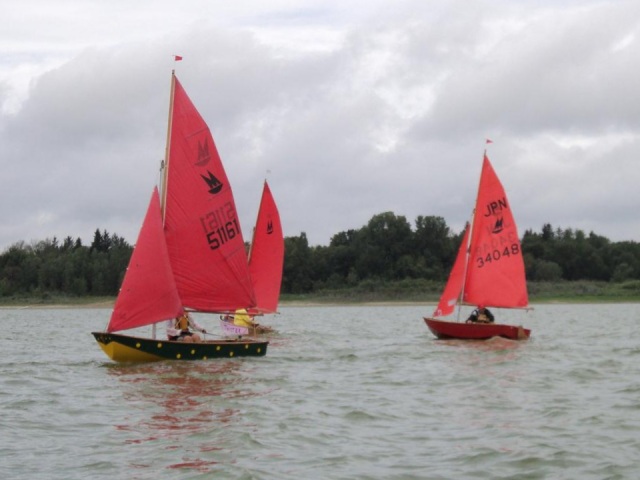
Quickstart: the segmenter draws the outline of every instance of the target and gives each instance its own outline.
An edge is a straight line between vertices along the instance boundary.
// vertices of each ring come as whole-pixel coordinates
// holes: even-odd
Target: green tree
[[[447,277],[455,259],[456,251],[450,229],[442,217],[430,216],[418,216],[415,222],[416,229],[413,243],[415,251],[419,258],[417,262],[422,272],[421,277],[429,279],[443,280]]]
[[[311,252],[305,232],[296,237],[285,237],[285,257],[283,271],[282,291],[293,294],[306,293],[312,291],[313,284],[312,279],[312,272],[310,268]]]
[[[412,234],[411,227],[404,216],[397,216],[390,212],[386,212],[372,217],[366,226],[361,229],[357,236],[357,257],[355,261],[355,268],[360,278],[401,279],[400,274],[397,268],[397,262],[403,255],[411,255],[411,248]]]

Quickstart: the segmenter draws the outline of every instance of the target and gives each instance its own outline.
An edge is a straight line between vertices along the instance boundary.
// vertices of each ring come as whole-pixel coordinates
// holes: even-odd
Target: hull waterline
[[[442,339],[484,340],[496,337],[501,337],[513,340],[527,340],[530,336],[531,330],[520,326],[516,326],[501,324],[491,324],[451,322],[430,318],[423,318],[429,329],[437,338]]]
[[[97,342],[108,357],[117,362],[144,362],[166,360],[204,360],[216,358],[252,357],[266,355],[268,341],[262,341],[251,339],[232,339],[208,341],[196,343],[191,343],[145,338],[105,332],[92,332]]]

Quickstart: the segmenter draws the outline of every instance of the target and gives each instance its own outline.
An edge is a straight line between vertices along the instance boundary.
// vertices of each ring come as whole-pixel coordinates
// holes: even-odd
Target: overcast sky
[[[164,154],[171,68],[211,129],[234,191],[245,237],[249,239],[265,175],[278,204],[286,237],[305,232],[311,245],[326,245],[337,232],[363,227],[374,214],[390,211],[413,223],[418,215],[440,215],[456,233],[469,217],[475,197],[486,138],[494,140],[487,152],[507,191],[520,231],[540,231],[544,223],[598,233],[615,241],[640,239],[640,1],[393,0],[239,0],[232,2],[201,0],[109,0],[25,0],[3,3],[0,19],[0,214],[0,250],[17,242],[71,236],[89,244],[97,227],[115,233],[134,243]],[[183,62],[173,63],[173,54],[183,55]]]

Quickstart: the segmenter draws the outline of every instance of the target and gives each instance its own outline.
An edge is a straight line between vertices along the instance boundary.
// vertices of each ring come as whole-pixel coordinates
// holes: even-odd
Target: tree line
[[[386,212],[372,217],[368,224],[359,229],[339,233],[333,236],[328,246],[309,246],[305,234],[285,239],[285,259],[283,293],[310,293],[327,288],[331,289],[357,286],[364,281],[399,281],[409,279],[437,281],[444,284],[455,259],[464,232],[453,232],[441,216],[418,216],[412,226],[405,217]],[[521,238],[527,281],[563,281],[592,280],[610,282],[620,282],[640,279],[640,244],[632,241],[614,242],[600,235],[570,228],[553,228],[551,224],[544,224],[540,232],[526,230]]]
[[[404,216],[385,212],[373,216],[365,226],[334,234],[328,246],[310,246],[305,233],[285,239],[285,257],[282,288],[283,294],[302,294],[357,287],[367,282],[427,281],[444,283],[454,262],[463,232],[453,232],[441,216],[418,216],[412,226]],[[60,295],[79,296],[115,296],[119,290],[133,247],[123,237],[97,229],[91,245],[85,246],[79,238],[66,237],[62,242],[55,238],[30,243],[18,242],[0,254],[0,297]],[[528,281],[594,280],[608,282],[620,282],[640,279],[640,244],[632,241],[614,242],[592,232],[588,234],[581,230],[555,228],[546,223],[538,233],[528,229],[522,236],[522,249]]]

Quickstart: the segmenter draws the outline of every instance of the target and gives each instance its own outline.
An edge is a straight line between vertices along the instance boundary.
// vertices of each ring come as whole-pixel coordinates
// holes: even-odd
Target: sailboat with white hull
[[[254,319],[258,316],[278,313],[278,307],[283,273],[284,257],[284,237],[279,212],[270,188],[265,179],[249,254],[249,267],[252,283],[256,298],[256,305],[248,311],[244,310],[237,312],[233,315],[226,315],[221,317],[220,324],[224,333],[228,335],[248,335],[252,336],[274,333],[273,327],[255,323]]]

